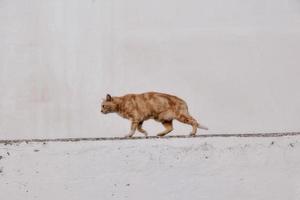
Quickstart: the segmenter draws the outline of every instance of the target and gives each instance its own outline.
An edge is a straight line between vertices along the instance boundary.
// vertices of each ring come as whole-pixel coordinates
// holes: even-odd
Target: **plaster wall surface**
[[[149,91],[157,91],[171,93],[179,96],[188,102],[191,114],[211,130],[206,133],[229,132],[265,132],[296,131],[300,129],[299,117],[300,107],[299,79],[300,69],[300,2],[296,0],[212,0],[208,1],[200,0],[125,0],[41,0],[0,0],[0,139],[122,136],[128,133],[129,123],[114,115],[104,116],[99,113],[99,101],[108,93],[119,95]],[[162,126],[148,121],[144,127],[153,135],[162,130]],[[189,128],[176,122],[175,133],[190,133]]]

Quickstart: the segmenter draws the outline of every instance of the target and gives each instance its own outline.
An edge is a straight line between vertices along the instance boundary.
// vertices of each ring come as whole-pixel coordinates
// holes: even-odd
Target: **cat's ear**
[[[107,94],[106,99],[106,101],[112,101],[112,98],[110,94]]]

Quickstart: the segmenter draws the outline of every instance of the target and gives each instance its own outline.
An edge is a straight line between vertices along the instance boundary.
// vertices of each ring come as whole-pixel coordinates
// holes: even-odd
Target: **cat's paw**
[[[123,137],[126,138],[131,138],[133,136],[131,134],[127,134]]]

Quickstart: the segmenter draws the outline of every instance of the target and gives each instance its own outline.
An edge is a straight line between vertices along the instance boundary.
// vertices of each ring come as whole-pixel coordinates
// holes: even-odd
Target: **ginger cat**
[[[131,128],[130,133],[124,137],[132,137],[137,129],[140,133],[143,133],[147,138],[148,134],[142,127],[144,121],[149,119],[153,119],[157,121],[162,123],[165,128],[163,132],[159,133],[158,136],[163,136],[167,134],[173,130],[172,121],[175,119],[183,123],[191,125],[193,128],[190,134],[192,136],[196,135],[197,128],[208,130],[208,128],[199,124],[191,115],[189,115],[187,104],[181,99],[177,97],[168,94],[153,92],[147,92],[149,93],[135,94],[128,94],[124,96],[120,97],[112,97],[109,93],[103,101],[101,107],[101,111],[103,114],[112,113],[116,113],[125,118],[131,120]]]

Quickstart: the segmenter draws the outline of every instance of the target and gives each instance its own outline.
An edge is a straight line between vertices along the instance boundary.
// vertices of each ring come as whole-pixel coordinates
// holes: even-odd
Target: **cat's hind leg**
[[[165,131],[162,132],[157,135],[158,136],[164,136],[169,133],[173,130],[173,125],[172,120],[168,121],[163,121],[162,123],[165,128]]]
[[[179,121],[183,123],[191,125],[193,129],[192,128],[192,132],[190,134],[191,136],[195,136],[196,135],[197,129],[199,125],[198,123],[194,118],[187,114],[181,114],[180,116],[176,118]]]

